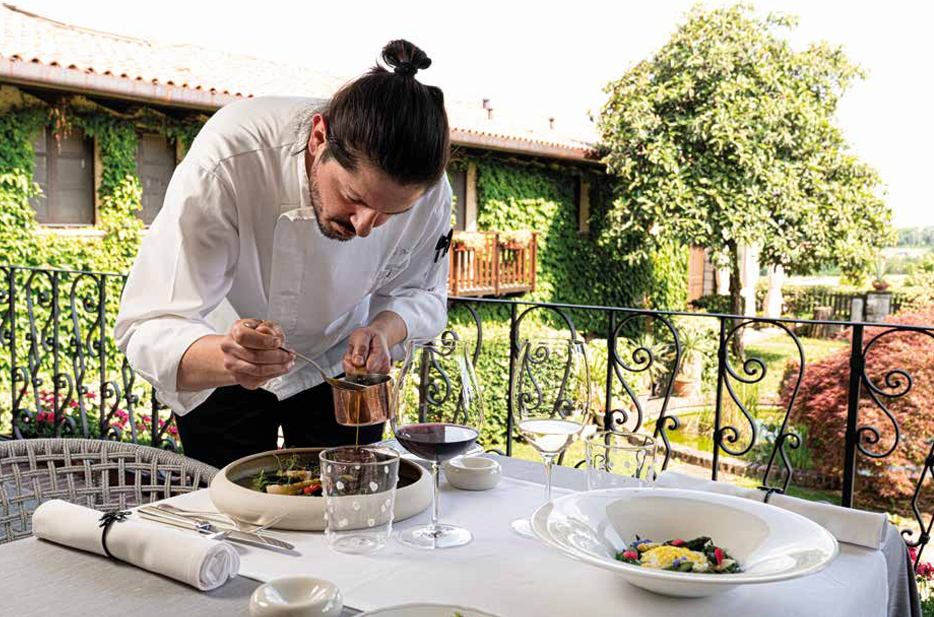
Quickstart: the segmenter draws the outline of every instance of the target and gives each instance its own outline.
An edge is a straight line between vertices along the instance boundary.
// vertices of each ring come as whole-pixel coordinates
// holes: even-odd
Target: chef
[[[307,99],[267,97],[244,100],[222,108],[206,123],[170,180],[163,208],[146,235],[127,281],[115,327],[116,341],[134,369],[155,387],[159,401],[173,410],[186,455],[218,467],[245,455],[276,448],[280,426],[288,447],[354,443],[356,430],[335,424],[330,388],[314,369],[281,347],[314,358],[333,376],[348,372],[388,372],[392,353],[398,357],[406,340],[436,336],[446,325],[447,248],[450,244],[451,190],[445,172],[450,150],[448,123],[441,89],[420,83],[415,74],[432,63],[421,49],[400,39],[385,46],[380,65],[341,88],[324,106]],[[383,426],[360,428],[359,441],[367,443],[381,439]]]

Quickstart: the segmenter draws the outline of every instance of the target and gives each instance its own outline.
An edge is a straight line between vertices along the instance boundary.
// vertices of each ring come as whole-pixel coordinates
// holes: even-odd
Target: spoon
[[[375,384],[370,384],[358,383],[344,379],[330,377],[318,363],[312,359],[296,351],[283,347],[279,347],[280,350],[294,355],[307,362],[317,369],[327,383],[336,388],[348,390],[362,391]]]
[[[327,383],[334,388],[357,391],[362,391],[373,385],[378,385],[375,383],[358,383],[344,379],[330,377],[318,363],[312,359],[300,353],[280,345],[277,349],[298,357],[307,362],[317,369]],[[244,322],[245,326],[252,329],[258,328],[263,322],[251,323]]]

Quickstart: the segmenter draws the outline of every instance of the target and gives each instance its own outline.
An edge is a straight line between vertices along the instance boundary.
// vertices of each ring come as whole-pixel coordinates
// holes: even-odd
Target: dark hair
[[[391,71],[377,64],[365,74],[342,87],[331,99],[323,111],[327,129],[327,145],[322,161],[332,157],[347,170],[355,171],[362,160],[373,164],[401,184],[429,186],[439,180],[445,172],[450,154],[450,133],[442,92],[438,87],[425,85],[414,78],[417,71],[431,66],[431,59],[419,48],[406,40],[393,40],[383,48],[381,56],[383,62]]]

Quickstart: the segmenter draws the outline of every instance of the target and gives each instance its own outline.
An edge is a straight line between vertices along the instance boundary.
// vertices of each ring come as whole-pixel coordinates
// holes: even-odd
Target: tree
[[[647,249],[659,241],[672,240],[711,248],[715,262],[731,264],[732,312],[741,314],[738,251],[742,245],[759,246],[764,264],[784,266],[791,273],[808,273],[827,266],[839,266],[848,276],[868,271],[878,249],[894,240],[890,211],[878,196],[880,181],[875,171],[850,153],[833,117],[839,100],[853,80],[864,77],[860,69],[848,60],[841,49],[822,43],[797,52],[781,34],[795,26],[795,18],[776,14],[760,20],[748,5],[711,10],[695,7],[665,46],[604,89],[609,95],[599,120],[605,165],[620,179],[619,196],[610,215],[614,220],[599,240],[611,251],[633,232],[644,235]]]

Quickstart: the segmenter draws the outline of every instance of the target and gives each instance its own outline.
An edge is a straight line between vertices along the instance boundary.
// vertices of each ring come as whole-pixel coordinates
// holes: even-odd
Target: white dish
[[[759,502],[726,495],[676,489],[646,488],[620,488],[578,493],[560,497],[538,509],[532,517],[532,532],[547,545],[579,561],[617,573],[629,583],[663,595],[690,597],[704,597],[741,585],[773,582],[806,576],[825,568],[838,555],[839,547],[834,537],[819,525],[797,514]],[[618,561],[614,556],[636,536],[659,541],[707,536],[737,559],[745,571],[734,574],[685,573],[646,568]]]
[[[443,463],[442,467],[445,477],[450,484],[456,488],[463,490],[479,491],[491,489],[498,485],[502,475],[502,469],[499,463],[493,459],[476,456],[458,456]]]
[[[462,617],[497,617],[496,615],[480,610],[457,605],[428,603],[411,603],[378,609],[362,613],[359,617],[454,617],[458,614]]]
[[[250,598],[250,613],[252,617],[339,617],[343,608],[342,596],[338,588],[331,582],[310,577],[286,577],[272,580],[258,587]]]
[[[295,448],[256,454],[232,462],[215,475],[210,486],[210,496],[214,505],[219,511],[246,522],[261,524],[279,518],[273,528],[309,531],[323,531],[325,527],[325,506],[323,497],[276,495],[255,491],[242,484],[262,469],[273,470],[277,469],[277,459],[298,455],[300,464],[318,463],[318,454],[324,448]],[[401,460],[399,468],[399,487],[396,491],[394,506],[394,521],[399,521],[417,515],[429,507],[431,500],[431,475],[421,466],[411,461]]]

